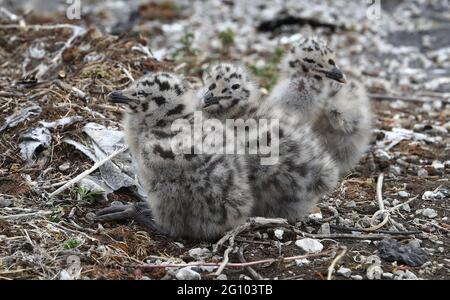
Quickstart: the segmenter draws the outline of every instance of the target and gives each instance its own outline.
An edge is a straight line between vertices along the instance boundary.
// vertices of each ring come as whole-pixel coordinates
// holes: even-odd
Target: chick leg
[[[112,206],[106,208],[99,211],[96,216],[96,220],[102,222],[120,221],[131,220],[135,220],[139,224],[143,226],[147,229],[151,231],[161,233],[161,231],[158,227],[153,220],[151,211],[147,203],[143,202],[133,204]]]

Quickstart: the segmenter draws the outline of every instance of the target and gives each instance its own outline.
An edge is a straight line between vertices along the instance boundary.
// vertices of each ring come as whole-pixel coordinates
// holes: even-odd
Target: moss
[[[280,63],[284,53],[284,50],[281,48],[276,48],[274,52],[270,56],[267,61],[266,66],[259,68],[255,65],[250,65],[249,67],[252,71],[261,81],[261,85],[267,89],[271,90],[278,80],[279,75],[278,64]]]

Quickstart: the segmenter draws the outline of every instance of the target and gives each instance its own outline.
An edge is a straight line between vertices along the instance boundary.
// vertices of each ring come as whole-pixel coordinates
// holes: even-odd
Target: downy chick
[[[250,214],[253,202],[248,182],[244,157],[227,156],[220,154],[194,154],[173,150],[173,141],[180,140],[187,131],[190,136],[191,128],[179,128],[174,131],[171,126],[176,121],[186,121],[189,127],[193,119],[195,97],[193,92],[184,81],[170,73],[162,72],[144,76],[122,91],[111,93],[111,102],[123,104],[126,108],[124,126],[128,144],[136,162],[139,180],[148,197],[147,201],[158,229],[174,237],[204,240],[213,239],[243,222]],[[117,208],[110,212],[117,214]],[[107,212],[105,220],[110,220]]]
[[[287,218],[291,222],[295,222],[303,218],[317,202],[321,197],[335,187],[338,177],[338,170],[330,156],[313,133],[309,125],[299,122],[297,116],[293,115],[288,109],[279,109],[260,101],[257,86],[248,73],[243,67],[226,63],[213,66],[204,80],[205,88],[202,94],[201,109],[207,117],[213,117],[222,120],[239,117],[247,121],[276,120],[280,123],[276,139],[271,132],[264,132],[263,136],[267,135],[269,141],[278,142],[278,162],[271,165],[261,165],[261,159],[264,155],[259,154],[255,155],[247,153],[249,173],[249,178],[255,203],[253,211],[254,216]],[[256,136],[249,130],[249,141]],[[261,141],[261,135],[256,135],[258,145]]]
[[[282,76],[267,100],[271,103],[284,105],[288,109],[295,110],[301,118],[310,122],[314,131],[320,138],[327,150],[335,160],[342,176],[355,166],[368,146],[370,138],[372,118],[369,100],[362,84],[352,80],[349,84],[345,84],[347,80],[343,73],[337,66],[333,51],[322,40],[315,38],[306,38],[291,48],[282,62]]]

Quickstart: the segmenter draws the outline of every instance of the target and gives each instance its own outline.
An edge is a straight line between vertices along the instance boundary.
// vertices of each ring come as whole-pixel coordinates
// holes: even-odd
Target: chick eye
[[[230,87],[234,90],[241,88],[240,87],[240,85],[239,84],[235,84]]]
[[[335,66],[335,64],[334,60],[330,59],[328,60],[330,61],[328,61],[330,65]]]

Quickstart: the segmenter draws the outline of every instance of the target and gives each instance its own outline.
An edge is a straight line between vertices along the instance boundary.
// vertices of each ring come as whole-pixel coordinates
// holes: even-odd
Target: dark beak
[[[346,83],[346,79],[345,76],[342,71],[335,67],[329,71],[322,71],[322,73],[324,73],[327,78],[337,81],[341,83]]]
[[[214,104],[218,103],[220,99],[218,97],[214,97],[212,93],[211,92],[207,92],[204,96],[203,103],[203,108],[205,108]]]
[[[109,95],[109,100],[111,103],[126,104],[130,103],[131,102],[135,102],[136,100],[129,98],[123,95],[124,94],[120,91],[115,91],[110,94]]]

